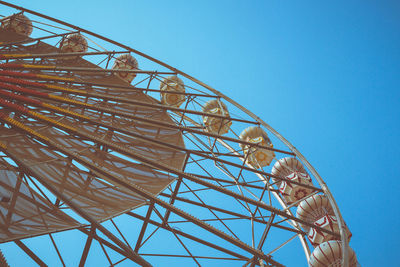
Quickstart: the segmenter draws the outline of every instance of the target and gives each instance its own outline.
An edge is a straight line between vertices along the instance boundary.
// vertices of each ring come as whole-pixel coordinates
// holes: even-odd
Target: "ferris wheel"
[[[356,254],[348,245],[352,234],[343,219],[332,195],[323,180],[301,153],[276,131],[254,114],[227,96],[185,73],[141,52],[100,35],[34,11],[0,1],[7,13],[1,14],[0,39],[0,190],[1,222],[0,239],[2,252],[0,266],[7,266],[6,259],[11,246],[19,249],[22,258],[40,266],[55,265],[72,266],[118,266],[166,266],[182,264],[189,266],[286,266],[294,256],[299,265],[320,266],[357,266]]]

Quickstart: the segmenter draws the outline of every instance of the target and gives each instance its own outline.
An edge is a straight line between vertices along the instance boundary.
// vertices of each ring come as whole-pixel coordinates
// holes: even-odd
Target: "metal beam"
[[[47,267],[47,265],[33,252],[21,241],[19,240],[15,240],[14,243],[19,247],[33,260],[40,266],[43,267]]]
[[[240,259],[248,259],[248,258],[235,252],[219,246],[214,243],[209,242],[204,240],[200,238],[179,230],[178,229],[174,229],[175,232],[180,235],[186,238],[190,239],[194,241],[210,247]],[[166,230],[171,231],[171,227],[166,225],[162,223],[159,223],[153,220],[147,220],[148,222],[149,223],[156,226]],[[126,214],[135,218],[145,221],[147,219],[146,218],[142,216],[132,212],[127,212]]]
[[[4,71],[0,71],[0,76],[8,76],[17,77],[42,81],[47,81],[64,82],[73,85],[79,85],[92,86],[99,87],[107,89],[111,88],[112,89],[121,89],[129,91],[138,91],[143,92],[147,91],[152,92],[162,92],[158,89],[142,88],[130,85],[122,85],[102,83],[98,83],[78,80],[73,78],[69,78],[60,76],[50,75],[43,75],[36,73],[28,73],[12,71],[6,71],[2,70]],[[193,93],[183,92],[177,92],[168,90],[164,90],[165,93],[184,94],[190,96],[206,97],[213,98],[218,98],[218,96],[213,95]],[[259,124],[253,121],[241,120],[239,121],[254,124]]]
[[[162,72],[152,71],[125,69],[104,69],[100,68],[78,67],[70,67],[54,65],[40,65],[24,64],[4,63],[0,65],[0,69],[9,69],[40,70],[63,71],[80,71],[84,72],[105,73],[125,73],[148,74],[153,74],[155,73],[169,75],[173,75],[177,73],[171,72]]]
[[[7,46],[23,44],[29,43],[37,41],[59,37],[61,37],[70,34],[77,33],[80,31],[73,31],[71,32],[59,34],[55,34],[43,37],[35,38],[30,38],[26,40],[19,41],[6,43],[0,43],[0,46]],[[3,4],[2,1],[0,3]]]
[[[129,51],[102,51],[98,52],[75,52],[55,53],[31,54],[20,54],[16,53],[6,54],[0,53],[0,60],[5,59],[21,59],[42,58],[54,58],[70,56],[80,56],[101,55],[105,55],[120,54],[129,53]]]
[[[84,267],[88,254],[90,249],[94,234],[95,234],[95,227],[92,226],[89,234],[88,235],[82,255],[80,260],[79,267]]]
[[[138,252],[141,245],[142,240],[144,236],[148,223],[150,219],[151,214],[154,207],[154,203],[152,202],[149,206],[140,232],[136,243],[134,251],[137,253]]]

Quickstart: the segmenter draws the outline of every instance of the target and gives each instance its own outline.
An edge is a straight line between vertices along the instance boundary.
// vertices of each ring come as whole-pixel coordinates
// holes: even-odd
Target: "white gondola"
[[[295,172],[306,173],[308,173],[307,172],[304,167],[300,162],[300,161],[295,158],[291,157],[286,157],[277,161],[274,165],[270,174],[280,177],[284,178],[291,174]],[[279,187],[281,182],[275,178],[271,178],[273,182],[277,182]]]
[[[1,22],[1,28],[3,29],[10,30],[18,34],[23,35],[29,37],[32,32],[33,29],[31,20],[26,17],[25,15],[21,14],[17,14],[5,19]]]
[[[133,70],[137,70],[138,68],[138,64],[137,60],[131,55],[129,54],[122,54],[116,58],[113,67],[111,68],[116,70],[120,69]],[[133,80],[137,75],[136,73],[128,72],[116,72],[116,75],[120,78],[129,83],[131,83]]]
[[[176,76],[170,76],[163,79],[160,84],[161,96],[161,103],[165,104],[169,106],[178,107],[186,100],[185,91],[185,89],[184,84],[182,80]],[[180,93],[182,94],[167,93],[163,91],[171,91]]]
[[[319,245],[324,242],[332,240],[337,240],[337,236],[336,238],[335,236],[322,231],[318,229],[321,228],[330,231],[339,235],[340,233],[336,217],[331,215],[326,215],[314,222],[315,227],[316,226],[320,228],[311,228],[308,234],[308,237],[312,245],[315,246]],[[346,225],[346,230],[348,241],[349,241],[352,235]]]
[[[280,185],[279,190],[281,194],[285,200],[287,204],[291,204],[300,200],[306,197],[314,192],[314,190],[297,184],[292,183],[288,181],[283,181]],[[286,179],[306,185],[313,186],[312,180],[310,176],[306,173],[298,172],[296,171],[285,177],[287,178]]]
[[[312,224],[318,220],[326,215],[335,215],[327,197],[323,195],[314,195],[300,202],[297,209],[296,216],[298,218]],[[309,231],[310,227],[305,225],[301,225],[305,231]]]
[[[245,156],[247,159],[247,163],[251,165],[256,168],[264,167],[270,165],[275,156],[274,151],[265,148],[261,148],[249,145],[240,144]],[[243,141],[250,142],[262,146],[266,147],[273,148],[273,146],[267,134],[264,130],[256,126],[252,126],[245,129],[240,135],[240,139]]]
[[[341,241],[331,240],[333,241],[327,241],[316,247],[310,257],[309,262],[309,266],[314,267],[338,267],[342,266],[341,261],[342,263],[342,255],[341,253],[342,249],[342,245]],[[354,251],[348,246],[348,267],[357,267],[357,259]]]
[[[78,33],[73,33],[75,34],[69,34],[64,37],[60,44],[60,49],[62,53],[71,53],[86,52],[88,48],[88,44],[86,39],[82,35]],[[61,59],[74,59],[77,57],[73,56],[68,56],[70,57],[64,57]]]
[[[221,135],[228,133],[229,130],[232,123],[230,119],[229,113],[227,107],[224,103],[216,99],[214,99],[209,101],[203,106],[202,111],[205,113],[210,113],[215,115],[219,115],[225,117],[225,118],[214,117],[203,115],[203,122],[208,132]]]

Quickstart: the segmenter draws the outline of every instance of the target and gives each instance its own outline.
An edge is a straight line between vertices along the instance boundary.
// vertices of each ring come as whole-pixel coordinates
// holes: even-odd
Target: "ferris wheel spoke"
[[[262,250],[264,243],[267,237],[269,231],[272,225],[273,221],[275,217],[275,213],[272,213],[270,216],[266,226],[261,237],[257,246],[258,250]],[[250,267],[254,267],[257,259],[258,258],[254,257],[253,258],[246,262],[243,266],[247,266],[247,264],[251,263]]]
[[[52,235],[53,234],[48,233],[50,234],[48,234],[54,247],[61,262],[64,267],[66,266],[62,256],[57,245],[56,244],[56,243]]]
[[[157,71],[136,70],[128,69],[104,69],[100,68],[80,67],[69,67],[65,66],[47,65],[24,64],[8,63],[0,64],[0,69],[16,69],[31,70],[54,71],[62,71],[69,72],[73,71],[78,72],[83,72],[106,73],[124,73],[149,74],[153,74]],[[170,72],[156,72],[158,73],[168,75],[176,75],[176,73]]]
[[[170,205],[174,205],[177,195],[178,194],[182,183],[183,177],[180,175],[179,174],[176,180],[175,186],[173,192],[171,189],[171,193],[172,193],[169,197],[169,203]],[[184,171],[188,163],[189,157],[190,157],[190,153],[189,152],[186,156],[185,160],[182,167],[182,171]],[[164,221],[168,222],[171,211],[168,209],[167,209],[164,216],[163,221]]]
[[[14,46],[21,45],[29,43],[36,42],[44,40],[58,37],[62,37],[69,34],[78,33],[78,31],[72,31],[72,32],[57,34],[47,35],[42,37],[34,38],[27,38],[26,40],[10,42],[4,43],[5,42],[0,43],[0,47]]]
[[[0,76],[5,77],[15,77],[22,78],[26,81],[32,80],[39,81],[44,81],[61,82],[65,83],[75,81],[75,78],[70,77],[66,77],[58,75],[50,75],[35,73],[24,72],[12,71],[1,70],[0,72]]]
[[[110,265],[111,266],[113,265],[112,260],[111,261],[110,257],[107,252],[105,248],[104,247],[103,243],[101,242],[99,242],[101,248],[108,261],[108,262]]]
[[[193,260],[197,265],[201,267],[200,263],[196,259],[188,248],[179,237],[175,231],[175,229],[171,227],[171,232],[181,245]],[[164,218],[158,210],[154,206],[154,211],[162,221],[163,217]],[[170,225],[166,222],[164,223],[168,226]]]
[[[136,243],[134,251],[137,252],[138,252],[140,247],[141,247],[143,238],[148,225],[151,214],[153,211],[154,206],[154,202],[151,202],[147,210],[146,217],[144,218],[142,226],[137,240]]]
[[[240,254],[217,245],[217,244],[209,242],[198,237],[190,234],[186,232],[181,231],[177,229],[174,229],[175,232],[183,237],[187,238],[194,241],[202,244],[208,247],[210,247],[227,254],[235,257],[239,259],[247,259],[246,257]],[[144,217],[135,213],[131,212],[126,213],[132,217],[143,220],[143,221],[156,226],[162,228],[166,230],[171,230],[171,227],[166,225]]]
[[[84,228],[79,228],[78,230],[88,236],[80,261],[80,265],[78,266],[84,266],[86,259],[87,256],[92,245],[92,241],[91,240],[95,239],[98,243],[108,247],[121,255],[122,255],[128,259],[131,259],[131,256],[126,251],[115,245],[111,243],[105,239],[96,234],[96,228],[92,225],[90,229],[91,230],[88,230]]]
[[[208,209],[204,201],[188,186],[183,180],[182,182],[196,198],[203,206],[207,208],[209,212],[211,212],[216,219],[236,238],[239,239],[237,235],[224,223],[212,209]]]
[[[124,54],[129,53],[129,51],[100,51],[98,52],[81,52],[59,53],[53,53],[33,54],[11,53],[10,54],[0,53],[0,60],[8,60],[33,59],[37,59],[35,58],[43,59],[48,58],[52,59],[53,58],[57,58],[69,56],[84,56],[101,55],[105,55]]]
[[[298,234],[295,234],[283,243],[281,244],[270,252],[267,254],[270,255],[282,248],[282,247],[286,245],[294,239],[297,235]]]
[[[17,178],[17,180],[14,188],[12,192],[12,197],[10,203],[9,209],[8,210],[4,221],[6,226],[10,224],[12,215],[13,215],[14,209],[17,202],[17,198],[21,195],[19,194],[22,182],[23,173],[21,172],[20,172]]]
[[[91,232],[87,233],[87,237],[84,248],[82,252],[82,254],[80,259],[79,264],[80,267],[85,265],[86,261],[91,245],[94,238],[95,231],[95,227],[91,226],[90,231]]]
[[[40,266],[43,267],[47,267],[48,265],[43,262],[35,253],[26,246],[23,242],[19,240],[15,240],[14,243],[19,247],[33,260]]]
[[[262,190],[264,191],[265,187],[265,185],[263,186],[259,186],[251,184],[254,183],[259,183],[263,181],[240,182],[236,182],[229,180],[222,179],[214,177],[210,177],[198,174],[191,173],[191,175],[196,176],[200,178],[215,181],[217,181],[221,183],[226,183],[229,185],[224,185],[220,184],[221,187],[230,187],[240,185],[238,186],[243,186],[249,188],[257,189]],[[211,189],[205,188],[203,189],[198,189],[192,190],[195,192],[199,191],[210,190]],[[183,194],[189,192],[187,191],[182,191],[184,192],[179,192],[179,194]],[[278,191],[277,189],[271,189],[271,191],[279,192]]]

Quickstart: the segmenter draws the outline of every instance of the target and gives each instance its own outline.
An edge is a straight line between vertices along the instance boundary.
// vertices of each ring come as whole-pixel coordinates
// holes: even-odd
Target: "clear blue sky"
[[[141,1],[36,1],[26,0],[13,2],[114,39],[146,53],[186,72],[219,90],[251,110],[280,132],[300,150],[317,169],[333,193],[345,220],[353,234],[351,243],[362,266],[400,266],[398,258],[400,230],[398,210],[400,185],[398,171],[399,164],[400,76],[400,1],[343,0],[331,1]]]

